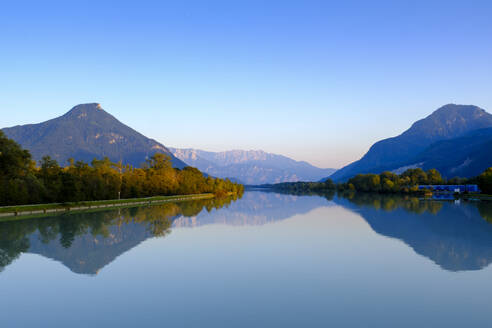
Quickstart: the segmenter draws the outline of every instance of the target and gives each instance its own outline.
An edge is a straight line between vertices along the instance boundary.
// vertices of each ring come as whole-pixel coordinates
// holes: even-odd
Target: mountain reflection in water
[[[179,217],[195,216],[202,211],[209,212],[226,206],[236,199],[230,198],[217,198],[164,204],[145,207],[137,207],[103,211],[73,213],[43,218],[0,222],[0,271],[19,257],[21,253],[32,253],[41,255],[61,262],[76,273],[95,274],[103,267],[119,256],[149,238],[156,237],[163,237],[171,232],[172,221]]]
[[[421,200],[414,198],[368,194],[322,195],[296,195],[257,191],[245,193],[242,199],[222,199],[200,200],[89,213],[79,213],[25,220],[0,222],[0,270],[9,265],[23,253],[33,253],[59,261],[76,273],[93,275],[120,255],[152,237],[164,237],[175,228],[203,226],[211,224],[244,225],[263,225],[305,214],[319,207],[340,206],[361,216],[376,233],[403,241],[417,253],[433,261],[443,269],[450,271],[479,270],[489,265],[492,261],[492,221],[492,202],[462,203]]]
[[[491,219],[492,207],[490,202],[464,202],[423,200],[413,197],[403,197],[369,194],[350,194],[333,199],[336,203],[359,214],[377,234],[398,239],[402,241],[413,249],[417,253],[430,259],[444,269],[450,271],[473,270],[479,270],[489,265],[492,261],[492,228]]]

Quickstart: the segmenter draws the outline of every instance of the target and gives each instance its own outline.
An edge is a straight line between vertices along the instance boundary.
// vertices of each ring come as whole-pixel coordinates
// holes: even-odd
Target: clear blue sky
[[[78,103],[97,102],[123,122],[169,146],[202,148],[206,150],[259,149],[286,155],[324,167],[339,167],[361,157],[372,143],[382,138],[397,135],[418,119],[447,103],[473,104],[492,111],[492,1],[486,1],[264,1],[209,1],[1,1],[0,7],[0,127],[39,122],[61,115]]]

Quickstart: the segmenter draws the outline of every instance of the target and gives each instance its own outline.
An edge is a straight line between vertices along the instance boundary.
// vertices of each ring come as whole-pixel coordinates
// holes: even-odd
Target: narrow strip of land
[[[37,204],[28,205],[8,206],[0,207],[0,218],[14,217],[18,216],[35,215],[41,215],[45,214],[66,212],[73,211],[80,211],[103,208],[131,206],[144,205],[148,205],[166,202],[170,202],[183,201],[197,199],[208,199],[216,197],[211,193],[206,193],[202,194],[181,195],[167,196],[159,196],[143,198],[119,199],[112,200],[90,201],[63,203]]]

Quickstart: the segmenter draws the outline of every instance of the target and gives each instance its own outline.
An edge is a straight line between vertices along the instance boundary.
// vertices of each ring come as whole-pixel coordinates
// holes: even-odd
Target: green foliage
[[[336,190],[336,186],[332,180],[328,179],[324,182],[288,182],[276,184],[271,187],[276,190],[287,192],[297,193],[314,192],[321,192],[332,191]]]
[[[35,171],[35,166],[28,151],[24,150],[15,142],[6,137],[0,130],[0,204],[14,204],[18,201],[24,203],[28,202],[32,200],[37,201],[41,201],[41,195],[44,194],[44,188],[34,175]]]
[[[123,167],[121,163],[113,163],[107,158],[100,160],[94,159],[90,165],[82,161],[69,160],[69,167],[61,168],[57,162],[46,155],[39,163],[39,167],[35,166],[28,151],[24,150],[15,142],[6,138],[0,130],[0,205],[14,205],[59,202],[70,202],[87,201],[142,197],[207,193],[213,193],[220,196],[231,194],[240,194],[244,191],[244,187],[228,180],[206,177],[196,168],[188,167],[181,170],[172,167],[171,159],[168,155],[157,153],[151,157],[143,168],[134,168],[128,165]]]
[[[454,184],[461,184],[478,183],[482,191],[492,193],[492,167],[487,170],[478,177],[470,179],[455,177],[446,181],[436,169],[432,169],[425,171],[419,168],[405,170],[400,176],[391,172],[384,172],[378,175],[374,174],[360,174],[350,179],[346,183],[337,185],[339,190],[348,190],[368,192],[395,193],[412,193],[418,191],[418,185]]]
[[[305,182],[283,183],[272,185],[272,189],[283,191],[297,193],[303,192],[306,193],[312,192],[317,193],[322,193],[329,190],[337,190],[342,193],[347,192],[349,193],[354,191],[386,193],[414,193],[419,191],[418,186],[423,185],[450,184],[478,184],[483,193],[492,194],[492,166],[477,177],[469,179],[456,177],[445,181],[437,169],[432,169],[425,171],[420,168],[409,169],[399,175],[388,171],[380,174],[360,174],[348,180],[347,182],[336,185],[330,180],[323,182]]]
[[[483,193],[490,194],[492,194],[492,167],[491,167],[486,170],[480,175],[477,178],[479,186]]]
[[[434,169],[428,170],[427,172],[419,168],[409,169],[400,175],[390,172],[384,172],[378,175],[376,174],[360,174],[348,180],[347,184],[341,184],[338,188],[343,190],[347,189],[368,192],[396,193],[401,192],[405,193],[418,191],[418,185],[423,184],[441,184],[445,183],[438,171]]]
[[[440,173],[435,169],[431,169],[427,171],[427,183],[431,185],[433,185],[442,184],[444,181]]]

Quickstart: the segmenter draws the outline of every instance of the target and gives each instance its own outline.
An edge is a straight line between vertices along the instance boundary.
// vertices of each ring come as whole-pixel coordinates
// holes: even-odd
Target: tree
[[[435,185],[442,184],[443,184],[443,180],[440,173],[435,169],[431,169],[426,172],[427,176],[427,184]]]
[[[483,193],[492,194],[492,167],[487,168],[482,174],[480,174],[478,178],[478,182],[479,186]]]
[[[424,171],[420,168],[417,168],[413,169],[408,169],[400,176],[404,178],[408,177],[410,181],[410,184],[413,186],[421,184],[428,184],[428,178],[426,172]]]
[[[243,192],[243,186],[230,181],[209,177],[205,177],[197,168],[187,167],[182,170],[173,168],[170,156],[158,153],[154,154],[147,162],[144,168],[135,169],[129,166],[123,167],[122,163],[113,163],[107,158],[100,160],[95,158],[90,165],[82,161],[69,160],[69,165],[63,169],[56,161],[47,156],[43,157],[39,164],[39,168],[35,166],[28,151],[22,149],[17,143],[7,138],[0,130],[0,205],[13,205],[46,202],[69,202],[114,199],[118,198],[120,193],[124,197],[136,197],[179,194],[212,193],[224,195],[231,193],[239,194]],[[66,245],[70,243],[70,238],[66,237]]]
[[[44,186],[46,190],[44,197],[47,202],[54,202],[60,198],[59,193],[62,188],[62,169],[58,164],[56,160],[51,159],[49,156],[44,156],[40,162],[40,168],[37,173],[37,177]]]
[[[6,137],[2,131],[0,131],[0,205],[5,205],[26,204],[30,202],[40,202],[42,193],[44,194],[43,186],[39,182],[34,175],[35,169],[35,163],[31,160],[31,156],[28,151],[23,149],[14,141]]]
[[[2,131],[0,131],[0,177],[15,178],[15,177],[26,176],[33,167],[34,166],[32,162],[30,153],[26,150],[22,149],[19,144],[12,140],[6,137]]]

